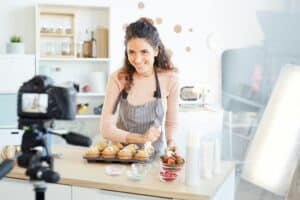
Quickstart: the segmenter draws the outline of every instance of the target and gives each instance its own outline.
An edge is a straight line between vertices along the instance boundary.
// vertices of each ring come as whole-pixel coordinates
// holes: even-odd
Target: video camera
[[[26,121],[59,119],[66,120],[74,120],[76,113],[76,91],[74,87],[61,87],[53,86],[53,82],[51,78],[44,76],[37,76],[26,82],[22,85],[18,92],[18,108],[19,124],[19,128],[22,128],[22,126]]]
[[[16,157],[18,165],[26,169],[26,174],[35,185],[36,199],[43,200],[46,187],[45,188],[44,182],[55,183],[60,179],[59,174],[53,170],[53,157],[50,152],[47,140],[47,134],[57,135],[65,139],[67,143],[82,146],[91,146],[91,139],[73,132],[70,132],[66,134],[59,134],[51,130],[53,120],[71,120],[75,119],[76,113],[76,91],[73,86],[65,87],[54,86],[52,78],[45,76],[39,75],[22,84],[18,92],[17,106],[18,118],[18,128],[25,131],[22,137],[21,152]],[[0,166],[0,179],[8,173],[13,167],[13,160],[5,160]]]

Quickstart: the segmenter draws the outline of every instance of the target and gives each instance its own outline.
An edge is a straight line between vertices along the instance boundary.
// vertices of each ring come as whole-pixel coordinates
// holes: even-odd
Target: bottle
[[[82,53],[84,58],[85,57],[87,58],[92,56],[91,51],[92,47],[91,49],[91,43],[88,37],[89,37],[88,34],[89,32],[87,28],[85,31],[85,37],[82,48],[83,48]]]
[[[198,134],[194,132],[190,132],[187,134],[186,147],[186,159],[185,166],[185,183],[188,185],[192,186],[196,186],[200,184],[201,175],[200,160],[199,154],[200,152],[200,139],[199,134]]]
[[[96,39],[94,37],[94,33],[92,30],[91,35],[91,42],[90,40],[91,46],[91,56],[92,58],[96,58],[97,57],[96,46]]]
[[[218,138],[216,138],[214,142],[214,174],[218,175],[219,174],[221,173],[221,148],[220,139]]]
[[[202,177],[206,179],[210,179],[213,177],[214,163],[214,141],[207,140],[209,141],[202,141],[200,145],[201,147],[201,158],[202,156],[201,163],[201,173]]]

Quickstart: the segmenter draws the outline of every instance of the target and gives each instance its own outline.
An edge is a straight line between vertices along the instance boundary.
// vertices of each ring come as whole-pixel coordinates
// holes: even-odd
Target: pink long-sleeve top
[[[116,121],[118,116],[118,112],[114,115],[112,114],[115,103],[119,94],[124,87],[125,81],[121,79],[119,81],[118,70],[110,75],[108,80],[104,102],[102,110],[101,124],[100,131],[103,137],[115,141],[122,142],[126,143],[126,136],[131,132],[117,128]],[[158,72],[158,77],[160,84],[162,96],[162,100],[165,113],[165,131],[167,140],[171,139],[176,130],[178,125],[178,121],[179,99],[179,82],[178,73],[173,71],[165,71],[163,72]],[[153,95],[156,88],[155,79],[155,75],[153,74],[147,77],[142,76],[135,73],[133,77],[133,85],[128,93],[127,100],[132,105],[142,105],[150,101],[156,100]]]

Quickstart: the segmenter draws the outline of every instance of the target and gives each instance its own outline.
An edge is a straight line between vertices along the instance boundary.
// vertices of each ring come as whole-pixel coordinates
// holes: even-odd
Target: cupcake
[[[123,145],[119,142],[113,142],[111,146],[118,152],[119,150],[123,148]]]
[[[138,145],[134,144],[129,144],[122,149],[126,149],[133,153],[133,154],[136,153],[136,152],[138,149],[139,148]]]
[[[106,140],[102,140],[98,142],[95,146],[98,148],[99,152],[103,151],[108,145]]]
[[[96,157],[100,156],[100,153],[97,147],[93,146],[95,147],[90,147],[90,148],[86,150],[85,155],[87,157]]]
[[[101,153],[102,157],[107,158],[115,158],[116,154],[117,154],[117,150],[112,146],[107,146]]]
[[[144,150],[138,150],[134,157],[135,159],[140,160],[147,160],[149,158],[149,154]]]
[[[123,148],[123,149],[119,151],[117,156],[118,156],[119,159],[132,159],[133,155],[132,151],[131,150],[127,148]]]

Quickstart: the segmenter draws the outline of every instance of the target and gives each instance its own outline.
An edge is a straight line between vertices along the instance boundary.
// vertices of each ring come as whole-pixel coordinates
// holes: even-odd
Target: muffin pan
[[[105,158],[101,156],[97,157],[93,157],[83,156],[83,158],[87,160],[89,162],[98,162],[115,163],[128,163],[126,164],[135,163],[147,163],[152,162],[155,158],[156,154],[154,153],[146,160],[139,160],[134,158],[128,159],[121,159],[117,157],[113,158]]]

